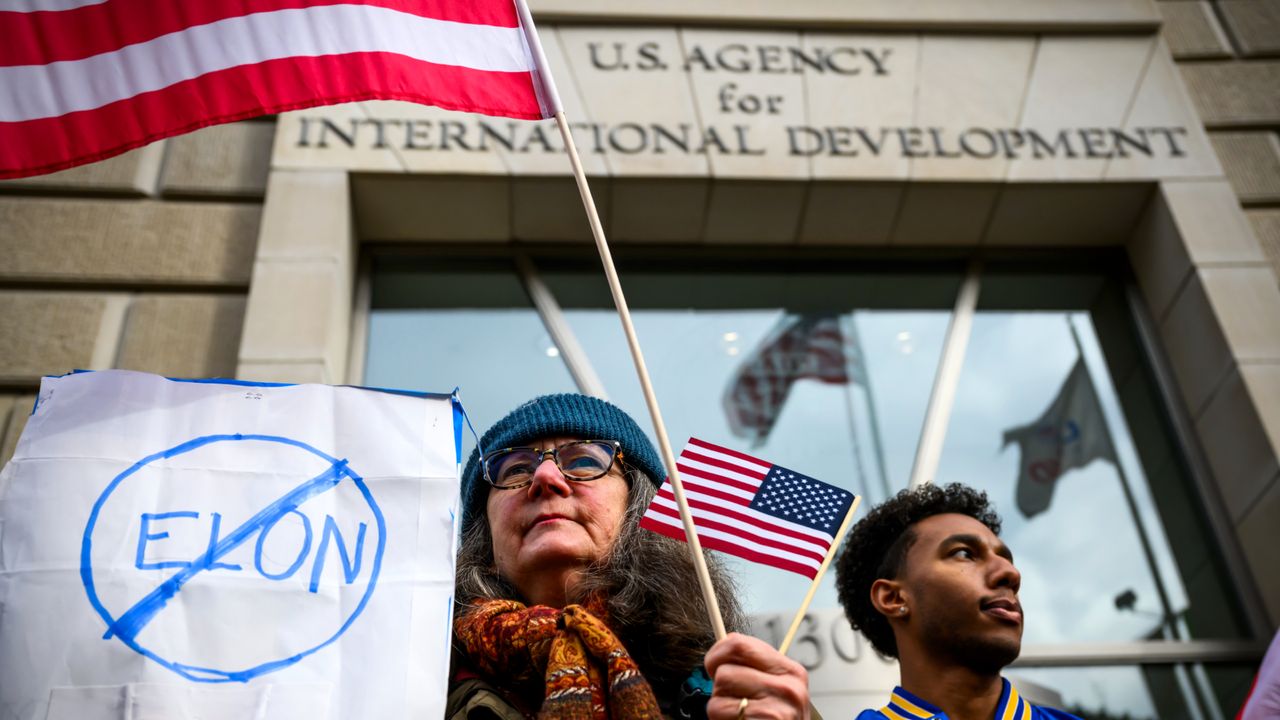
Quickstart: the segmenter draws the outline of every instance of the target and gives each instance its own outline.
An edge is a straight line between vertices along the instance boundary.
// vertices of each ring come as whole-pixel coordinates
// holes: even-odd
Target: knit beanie
[[[518,447],[540,438],[560,436],[574,437],[585,440],[615,440],[620,442],[624,463],[643,472],[659,487],[666,476],[666,471],[658,453],[643,431],[631,417],[618,407],[601,399],[580,394],[567,393],[541,396],[525,402],[489,428],[480,439],[479,445],[471,454],[462,476],[462,531],[468,530],[472,522],[483,515],[483,506],[487,499],[489,484],[482,476],[481,447],[486,453],[509,447]]]

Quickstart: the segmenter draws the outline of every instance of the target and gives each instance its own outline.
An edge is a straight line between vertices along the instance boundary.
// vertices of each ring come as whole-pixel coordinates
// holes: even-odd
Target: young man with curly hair
[[[862,632],[879,654],[899,660],[900,683],[883,709],[862,711],[857,720],[1067,720],[1075,717],[1059,710],[1030,705],[1000,673],[1020,652],[1024,616],[1018,598],[1021,579],[1010,550],[999,537],[1001,522],[983,493],[956,483],[942,487],[930,485],[903,492],[876,508],[855,526],[837,563],[838,597],[853,628]]]

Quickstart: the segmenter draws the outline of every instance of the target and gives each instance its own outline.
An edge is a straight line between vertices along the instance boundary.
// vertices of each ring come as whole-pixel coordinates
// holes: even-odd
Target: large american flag
[[[150,142],[212,124],[319,105],[374,99],[403,100],[457,110],[530,119],[551,117],[557,104],[552,86],[539,75],[537,40],[520,0],[48,0],[0,1],[0,178],[38,174],[104,158]]]
[[[691,437],[676,461],[686,498],[702,546],[740,557],[814,578],[818,572],[855,497],[850,492],[754,457]],[[641,521],[642,527],[679,540],[686,540],[670,481],[665,481]]]

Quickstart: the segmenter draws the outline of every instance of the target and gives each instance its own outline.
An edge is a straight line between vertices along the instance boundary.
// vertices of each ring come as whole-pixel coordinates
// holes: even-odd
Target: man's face
[[[1020,576],[1008,547],[981,522],[961,514],[942,514],[929,517],[912,526],[917,538],[908,551],[899,578],[912,622],[907,623],[906,631],[917,634],[919,645],[929,651],[954,658],[956,662],[986,674],[997,673],[1019,655],[1023,626],[1022,609],[1017,596],[1020,585]]]

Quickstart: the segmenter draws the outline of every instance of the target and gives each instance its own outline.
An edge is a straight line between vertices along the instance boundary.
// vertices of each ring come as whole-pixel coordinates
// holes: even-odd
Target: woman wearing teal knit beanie
[[[454,650],[447,718],[606,718],[687,717],[691,718],[808,717],[807,677],[803,668],[761,641],[734,633],[716,644],[686,545],[639,528],[639,520],[666,474],[658,454],[640,426],[622,410],[603,400],[574,393],[539,397],[522,404],[484,433],[462,476],[462,540],[458,558]],[[725,625],[733,630],[744,625],[732,583],[717,560],[707,557]]]

